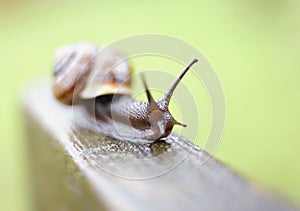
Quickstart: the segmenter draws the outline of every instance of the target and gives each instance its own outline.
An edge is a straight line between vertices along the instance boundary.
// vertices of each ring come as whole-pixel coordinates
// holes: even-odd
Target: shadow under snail
[[[137,142],[149,143],[169,136],[172,130],[174,125],[180,125],[186,128],[186,125],[179,122],[171,115],[168,108],[173,92],[180,81],[193,64],[197,62],[197,59],[193,59],[181,73],[173,83],[165,95],[161,99],[155,100],[152,96],[148,88],[145,79],[141,76],[148,100],[147,102],[133,100],[130,95],[131,93],[131,68],[126,58],[118,52],[108,47],[100,48],[91,43],[78,43],[70,45],[64,46],[58,49],[55,55],[54,68],[53,92],[57,100],[67,105],[78,104],[85,104],[87,111],[95,117],[101,132],[115,138]]]

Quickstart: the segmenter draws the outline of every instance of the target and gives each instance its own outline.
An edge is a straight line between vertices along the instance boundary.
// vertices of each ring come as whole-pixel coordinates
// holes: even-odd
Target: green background
[[[299,151],[300,145],[300,58],[300,2],[295,0],[228,0],[194,1],[161,1],[155,0],[146,2],[136,1],[23,1],[0,1],[0,64],[1,108],[0,129],[1,133],[0,154],[0,210],[30,210],[31,204],[27,171],[23,123],[20,109],[23,87],[36,77],[43,76],[50,76],[53,54],[57,47],[69,43],[86,40],[101,44],[109,43],[132,35],[148,33],[167,34],[189,42],[203,53],[214,67],[222,83],[224,89],[227,109],[225,133],[217,150],[215,156],[257,183],[283,195],[300,205],[300,155]]]

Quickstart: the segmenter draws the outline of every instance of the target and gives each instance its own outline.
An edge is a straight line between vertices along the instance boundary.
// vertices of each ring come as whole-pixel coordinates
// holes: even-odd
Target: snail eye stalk
[[[170,100],[174,91],[179,83],[183,77],[191,67],[191,66],[197,62],[199,61],[196,58],[192,60],[188,65],[181,73],[174,82],[171,86],[167,93],[166,94],[163,99],[164,99],[166,107],[168,107]]]
[[[142,75],[141,78],[146,92],[149,105],[148,103],[148,110],[150,111],[159,110],[159,107],[155,101],[147,85],[144,75]]]

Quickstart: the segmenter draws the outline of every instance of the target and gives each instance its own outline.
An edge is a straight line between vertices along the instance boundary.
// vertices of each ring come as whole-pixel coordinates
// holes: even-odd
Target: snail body
[[[143,140],[146,142],[152,142],[168,136],[171,132],[174,125],[187,126],[175,120],[169,111],[168,106],[173,93],[176,87],[182,78],[192,65],[198,61],[194,59],[181,73],[172,85],[164,97],[158,100],[154,100],[148,88],[144,77],[142,77],[143,84],[147,95],[147,102],[133,100],[130,95],[131,93],[131,68],[124,56],[112,49],[108,48],[97,48],[94,44],[88,43],[79,43],[74,45],[64,46],[58,50],[55,57],[53,92],[56,98],[61,102],[68,105],[93,101],[94,110],[86,107],[89,112],[96,117],[97,122],[104,133],[113,137],[130,141]]]

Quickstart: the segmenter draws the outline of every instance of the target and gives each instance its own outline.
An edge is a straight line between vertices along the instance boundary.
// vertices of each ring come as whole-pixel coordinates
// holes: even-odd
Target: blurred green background
[[[226,127],[222,141],[216,152],[215,156],[257,183],[279,193],[300,205],[300,129],[300,1],[294,0],[226,0],[196,1],[160,1],[156,0],[144,2],[137,1],[34,1],[0,1],[0,66],[1,80],[0,157],[1,170],[0,179],[0,210],[31,210],[30,194],[26,164],[24,133],[20,108],[20,102],[23,85],[37,76],[49,76],[54,51],[58,46],[87,39],[102,45],[132,35],[146,33],[158,33],[170,35],[189,42],[201,51],[215,68],[223,85],[227,104]]]

